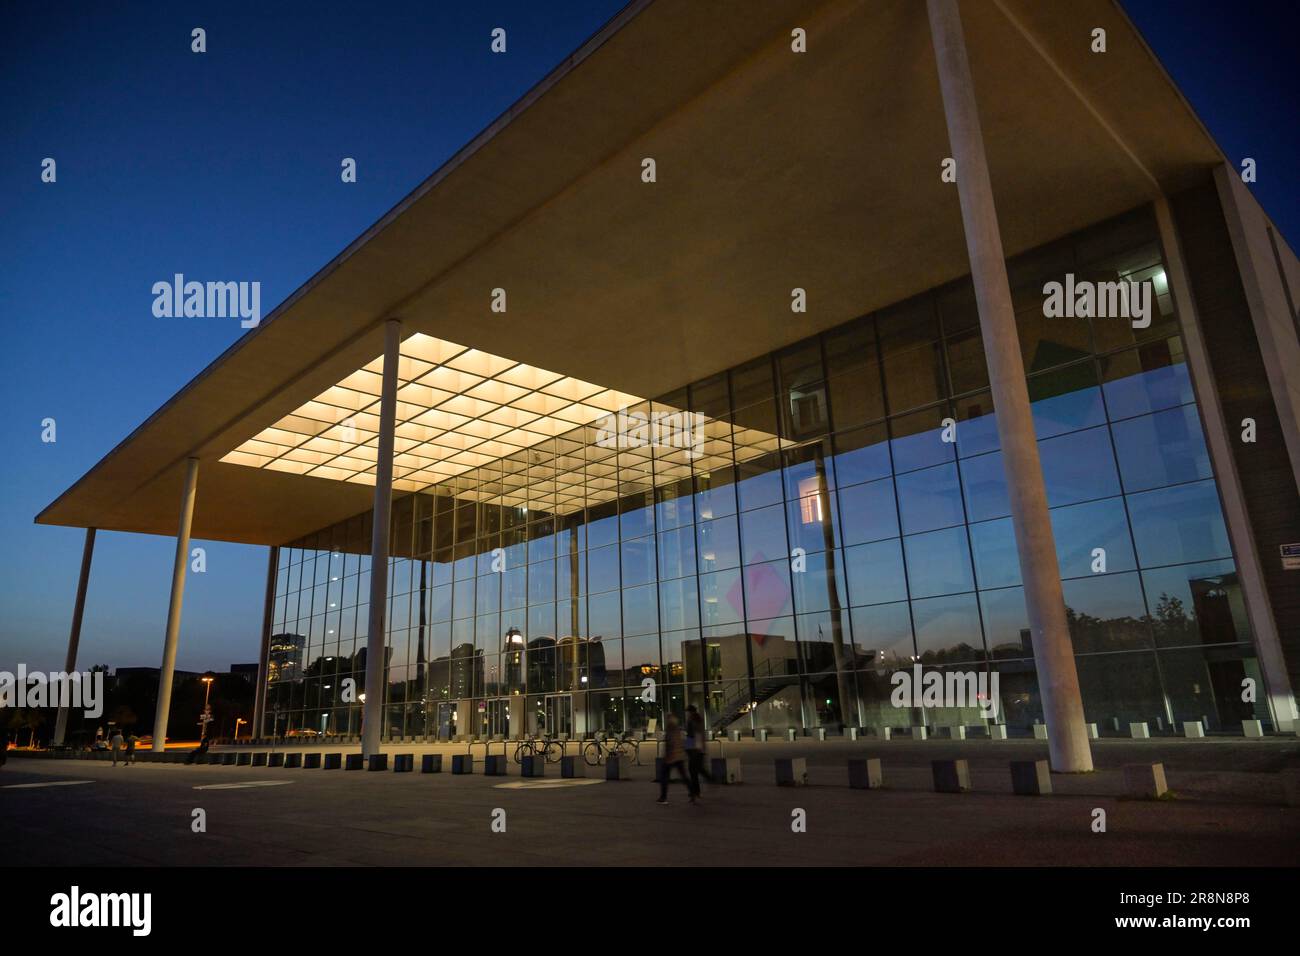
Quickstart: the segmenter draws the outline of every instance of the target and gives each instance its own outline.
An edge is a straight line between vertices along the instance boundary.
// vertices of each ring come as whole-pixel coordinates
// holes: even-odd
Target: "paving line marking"
[[[234,783],[229,783],[202,785],[194,786],[193,789],[198,790],[223,790],[266,787],[292,784],[296,781],[282,780],[284,781],[265,781]]]
[[[43,782],[37,783],[15,784],[0,786],[0,789],[25,789],[90,784],[95,781],[90,780],[74,780],[70,781]]]
[[[600,784],[606,782],[600,779],[580,778],[559,780],[518,781],[496,784],[493,788],[500,789],[552,789],[566,787]]]

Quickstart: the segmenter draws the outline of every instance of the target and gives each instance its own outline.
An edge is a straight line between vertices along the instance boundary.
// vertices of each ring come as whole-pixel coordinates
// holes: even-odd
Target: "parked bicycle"
[[[586,743],[583,749],[584,760],[590,766],[596,766],[605,762],[609,755],[616,755],[622,758],[628,758],[639,764],[639,741],[633,739],[630,733],[626,732],[621,735],[600,734]]]
[[[516,763],[522,763],[523,756],[544,756],[547,762],[559,762],[564,752],[564,743],[547,733],[541,737],[526,738],[518,743],[513,758]]]

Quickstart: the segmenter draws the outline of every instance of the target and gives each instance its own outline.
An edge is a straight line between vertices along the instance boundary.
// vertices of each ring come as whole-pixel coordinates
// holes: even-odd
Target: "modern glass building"
[[[895,707],[890,675],[913,668],[997,675],[997,719],[1013,735],[1060,727],[1072,659],[1084,720],[1110,736],[1146,720],[1153,733],[1173,733],[1187,720],[1239,734],[1244,719],[1290,730],[1300,661],[1300,580],[1279,549],[1300,539],[1300,342],[1293,295],[1300,283],[1296,259],[1117,7],[1101,0],[1049,11],[1031,4],[961,5],[962,35],[915,4],[758,4],[741,25],[718,6],[638,1],[204,373],[38,518],[47,523],[165,533],[201,536],[270,545],[258,729],[263,736],[362,734],[393,740],[637,730],[695,703],[714,730],[826,732],[980,723],[974,707]],[[1047,302],[1053,284],[1148,293],[1145,316],[1081,305],[1059,315]],[[1111,31],[1108,66],[1127,78],[1119,90],[1079,39],[1100,22]],[[964,35],[970,71],[965,77],[947,56]],[[961,120],[978,93],[982,140]],[[181,614],[175,601],[166,644],[173,656]],[[688,38],[701,32],[717,41],[706,55]],[[796,53],[789,38],[802,29],[814,46]],[[939,172],[957,154],[957,183]],[[994,194],[978,188],[986,159]]]
[[[662,710],[695,703],[718,729],[770,730],[972,723],[969,711],[891,707],[888,674],[913,666],[997,670],[1008,732],[1029,733],[1042,718],[1001,456],[971,284],[961,279],[630,408],[631,413],[695,411],[707,419],[708,447],[696,458],[679,447],[601,445],[599,422],[570,429],[393,502],[385,733],[395,738],[644,729]],[[1086,714],[1108,733],[1142,720],[1159,729],[1188,719],[1236,729],[1243,718],[1271,719],[1265,701],[1241,702],[1242,678],[1262,680],[1152,215],[1143,208],[1018,257],[1009,263],[1022,348]],[[267,733],[357,734],[362,705],[342,703],[343,677],[364,684],[371,514],[365,512],[287,544],[278,555],[272,628],[303,637],[304,669],[272,675]],[[1118,318],[1045,320],[1041,287],[1068,272],[1097,281],[1151,281],[1158,293],[1155,319],[1144,330]],[[318,421],[368,403],[366,393],[339,390]],[[262,444],[254,450],[284,457],[294,446]],[[656,682],[658,703],[643,700],[646,679]],[[411,382],[430,371],[412,358]],[[511,496],[510,476],[529,477]]]

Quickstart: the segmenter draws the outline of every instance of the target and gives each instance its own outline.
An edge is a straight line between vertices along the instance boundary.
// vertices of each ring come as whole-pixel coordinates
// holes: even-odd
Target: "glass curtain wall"
[[[641,412],[691,410],[708,422],[702,455],[677,447],[602,448],[595,427],[581,428],[394,504],[388,619],[386,736],[397,738],[638,730],[694,702],[715,730],[876,728],[980,723],[975,708],[895,707],[890,675],[915,667],[998,675],[998,718],[1012,734],[1029,734],[1042,716],[996,424],[973,293],[968,279],[929,292],[644,404]],[[1145,208],[1011,260],[1009,271],[1085,710],[1103,734],[1126,734],[1129,721],[1146,720],[1157,734],[1184,720],[1204,720],[1209,731],[1268,716],[1265,705],[1242,702],[1242,681],[1260,676],[1151,213]],[[282,548],[275,598],[266,735],[356,735],[361,712],[346,679],[364,689],[370,527],[365,514]],[[1150,325],[1139,329],[1123,318],[1045,318],[1044,283],[1149,281],[1154,289]],[[551,479],[560,471],[582,473],[586,491],[605,499],[582,508]],[[528,507],[494,504],[493,490],[528,488]]]

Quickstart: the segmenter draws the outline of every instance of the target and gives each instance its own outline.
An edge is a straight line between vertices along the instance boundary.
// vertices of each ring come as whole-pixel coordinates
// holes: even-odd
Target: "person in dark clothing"
[[[669,779],[674,767],[688,788],[691,802],[696,800],[696,792],[687,775],[685,760],[684,736],[681,725],[676,716],[670,713],[667,717],[665,727],[663,769],[660,781],[660,793],[657,803],[666,805]]]
[[[711,784],[715,782],[705,764],[707,741],[707,735],[703,718],[699,711],[693,704],[687,707],[687,715],[685,731],[685,747],[689,770],[691,791],[694,799],[698,800],[702,796],[700,779],[701,775]]]
[[[198,757],[207,753],[209,748],[209,737],[205,734],[202,738],[198,747],[187,756],[185,762],[187,764],[193,764]]]

